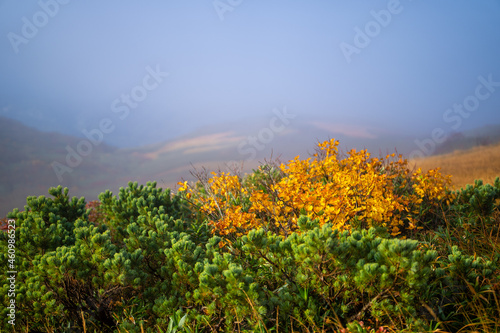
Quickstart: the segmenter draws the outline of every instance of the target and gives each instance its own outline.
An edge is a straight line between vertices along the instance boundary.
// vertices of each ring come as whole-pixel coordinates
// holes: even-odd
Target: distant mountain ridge
[[[101,143],[92,147],[92,151],[76,165],[68,167],[71,171],[63,172],[61,182],[54,170],[54,162],[67,167],[68,146],[75,151],[80,142],[86,139],[55,133],[41,132],[9,118],[0,117],[0,185],[0,218],[15,207],[23,211],[27,196],[48,195],[48,188],[60,185],[69,188],[71,196],[84,196],[88,201],[97,199],[98,194],[108,189],[115,193],[130,181],[142,183],[157,181],[159,186],[173,188],[183,179],[192,179],[192,168],[214,170],[220,169],[229,171],[229,165],[243,165],[243,172],[249,172],[265,160],[276,157],[285,162],[299,155],[305,159],[314,153],[316,143],[332,138],[339,140],[341,150],[358,149],[367,149],[376,156],[396,152],[406,154],[415,148],[414,137],[407,137],[358,126],[350,126],[311,119],[306,121],[296,121],[292,119],[286,124],[272,119],[253,119],[240,123],[214,124],[169,141],[136,148],[118,148]],[[444,143],[436,148],[437,152],[452,148],[462,141],[451,138],[447,147]],[[490,133],[489,137],[496,140],[493,134],[500,126],[496,125],[487,130],[479,129],[477,133]],[[465,141],[470,143],[469,134],[464,132]]]
[[[433,155],[438,155],[450,153],[456,150],[464,150],[479,146],[493,145],[500,142],[500,125],[487,125],[482,127],[471,130],[460,132],[451,133],[444,142],[437,146]]]

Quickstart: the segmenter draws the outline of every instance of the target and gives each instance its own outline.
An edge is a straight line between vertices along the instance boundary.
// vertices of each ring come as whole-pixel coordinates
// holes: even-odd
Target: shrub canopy
[[[86,203],[84,198],[69,198],[68,189],[50,188],[50,197],[28,197],[24,211],[15,210],[7,216],[15,221],[15,232],[0,232],[0,265],[4,272],[17,270],[14,295],[7,279],[0,286],[0,331],[48,331],[192,332],[277,331],[349,331],[353,332],[458,330],[466,328],[494,332],[500,330],[500,231],[500,178],[493,184],[477,183],[454,193],[446,189],[449,179],[434,169],[426,173],[409,170],[407,162],[400,157],[373,158],[365,151],[351,151],[340,159],[336,140],[320,143],[313,158],[302,160],[298,157],[286,163],[264,165],[247,176],[220,172],[202,176],[196,184],[181,183],[183,187],[176,193],[156,187],[156,182],[141,186],[132,182],[115,196],[109,190],[101,194],[98,201]],[[11,300],[15,300],[15,327],[8,322]],[[15,238],[15,260],[6,250]]]

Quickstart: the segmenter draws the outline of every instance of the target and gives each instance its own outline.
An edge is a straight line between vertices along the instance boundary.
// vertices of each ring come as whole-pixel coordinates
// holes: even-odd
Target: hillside
[[[67,154],[66,146],[75,147],[83,139],[56,133],[47,133],[25,126],[19,122],[1,116],[0,123],[0,153],[2,157],[0,164],[0,216],[4,215],[15,207],[23,208],[27,196],[32,196],[46,195],[49,187],[56,186],[60,184],[69,188],[74,195],[82,196],[91,195],[98,188],[103,188],[114,184],[120,179],[119,175],[125,174],[132,160],[117,154],[117,149],[103,143],[92,147],[92,151],[89,155],[84,157],[79,165],[62,175],[63,181],[59,181],[52,167],[53,162],[64,164]]]
[[[495,144],[483,146],[477,146],[469,149],[459,150],[449,153],[431,156],[424,158],[410,161],[414,166],[422,168],[423,170],[427,170],[441,166],[441,173],[452,175],[452,185],[456,190],[469,184],[474,184],[474,180],[481,179],[485,183],[493,183],[496,177],[500,176],[500,143]]]
[[[337,150],[338,142],[332,139],[317,144],[317,157],[287,161],[281,171],[265,166],[243,178],[218,172],[201,181],[201,186],[186,183],[173,195],[151,183],[145,186],[131,183],[116,196],[108,194],[86,214],[86,202],[73,200],[60,188],[50,190],[51,197],[41,196],[30,201],[30,211],[8,215],[16,222],[15,236],[0,231],[0,246],[9,250],[0,261],[3,271],[9,272],[8,282],[0,291],[0,315],[11,320],[0,322],[0,331],[12,331],[12,321],[26,332],[54,331],[64,326],[68,331],[131,332],[437,332],[499,332],[500,258],[499,206],[500,184],[464,189],[459,197],[451,195],[444,185],[445,178],[439,173],[413,174],[401,158],[390,166],[391,158],[366,158],[365,151],[351,152],[347,157]],[[166,146],[160,151],[149,151],[159,157],[173,146]],[[14,289],[17,299],[12,302]]]
[[[434,152],[434,155],[440,155],[450,153],[459,150],[465,150],[479,146],[485,146],[494,144],[500,142],[500,125],[488,125],[476,129],[460,132],[456,132],[449,134],[446,140],[441,144],[437,146]]]
[[[47,195],[48,188],[61,185],[70,189],[70,195],[79,197],[83,196],[88,200],[96,200],[99,193],[108,189],[116,193],[120,187],[126,186],[129,181],[136,181],[143,184],[149,181],[156,181],[160,187],[175,188],[177,183],[183,179],[193,179],[190,172],[195,168],[200,169],[204,167],[209,170],[228,169],[228,164],[241,166],[243,172],[249,172],[261,162],[271,158],[286,161],[298,155],[307,156],[315,152],[309,148],[321,140],[334,137],[340,140],[342,150],[367,148],[375,151],[394,152],[393,142],[399,142],[396,138],[380,133],[371,133],[353,126],[336,125],[318,121],[298,122],[290,122],[279,131],[269,132],[271,121],[267,119],[249,119],[244,122],[219,124],[205,127],[181,137],[152,145],[134,148],[119,149],[105,144],[93,145],[90,153],[82,158],[81,163],[69,170],[62,169],[59,180],[53,168],[53,163],[57,162],[59,166],[67,166],[68,146],[75,151],[84,138],[38,131],[12,119],[0,117],[0,152],[3,158],[0,162],[0,216],[4,216],[8,212],[15,208],[23,209],[27,196]]]
[[[313,147],[317,142],[332,138],[339,140],[341,151],[367,149],[375,156],[396,152],[406,155],[415,148],[414,137],[406,137],[400,134],[388,133],[371,128],[341,124],[317,120],[291,121],[279,131],[270,131],[271,123],[269,119],[249,119],[244,122],[211,125],[175,139],[143,147],[121,149],[104,144],[93,145],[90,153],[82,158],[80,163],[67,172],[60,172],[62,180],[58,179],[53,167],[54,162],[65,165],[69,147],[74,150],[85,138],[38,131],[14,120],[0,117],[0,152],[3,158],[0,162],[0,217],[15,208],[23,210],[27,196],[47,195],[48,188],[60,185],[69,188],[71,196],[84,197],[89,201],[97,199],[98,194],[108,189],[115,193],[130,181],[136,181],[141,184],[155,180],[160,187],[176,189],[178,181],[194,179],[191,170],[205,168],[210,171],[220,169],[229,171],[228,164],[240,166],[243,173],[249,172],[264,161],[274,159],[284,162],[297,156],[306,157],[314,153]],[[497,126],[490,129],[451,136],[449,140],[437,147],[436,152],[446,151],[454,147],[463,147],[475,142],[486,142],[476,139],[487,134],[489,142],[495,140]],[[484,152],[481,165],[490,165],[486,175],[498,173],[499,160],[489,161]],[[446,161],[428,157],[422,165],[435,166]],[[477,173],[467,179],[478,178]],[[460,164],[453,160],[450,165]],[[479,168],[472,166],[473,172]],[[452,174],[457,171],[450,169]]]

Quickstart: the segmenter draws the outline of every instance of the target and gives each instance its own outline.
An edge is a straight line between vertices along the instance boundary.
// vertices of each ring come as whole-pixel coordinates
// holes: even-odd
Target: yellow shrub
[[[450,182],[449,176],[443,177],[436,168],[423,175],[420,169],[413,173],[408,168],[408,163],[400,155],[398,160],[394,160],[395,154],[389,155],[384,159],[372,158],[366,150],[358,152],[351,150],[344,159],[339,159],[338,142],[332,139],[318,144],[318,150],[312,159],[301,160],[299,156],[285,164],[276,167],[262,166],[252,175],[248,175],[243,186],[241,177],[222,172],[212,174],[213,176],[194,189],[183,182],[180,190],[187,191],[187,195],[207,215],[214,231],[223,236],[246,234],[250,229],[262,227],[280,234],[287,235],[297,228],[297,221],[300,215],[306,215],[312,219],[318,219],[321,225],[328,222],[338,229],[350,229],[355,221],[363,227],[386,226],[394,236],[400,234],[404,228],[412,229],[417,227],[423,210],[422,206],[433,209],[439,208],[442,202],[450,199],[451,195],[447,188]]]

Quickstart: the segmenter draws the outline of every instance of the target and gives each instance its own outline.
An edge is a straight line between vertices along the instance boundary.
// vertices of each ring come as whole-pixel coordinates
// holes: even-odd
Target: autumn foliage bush
[[[188,199],[200,210],[205,213],[216,233],[230,239],[240,236],[253,229],[261,228],[286,236],[298,229],[297,223],[299,216],[306,216],[313,220],[318,220],[320,224],[331,223],[334,229],[349,230],[354,226],[387,228],[393,237],[408,231],[425,228],[431,221],[439,220],[442,213],[442,207],[452,199],[452,193],[446,188],[450,181],[449,177],[441,175],[438,170],[431,170],[423,175],[420,169],[413,172],[409,170],[407,161],[400,156],[396,161],[394,153],[383,158],[372,158],[368,152],[351,150],[344,159],[339,157],[338,142],[332,139],[318,144],[318,149],[313,158],[301,160],[299,156],[287,163],[263,165],[251,175],[243,178],[239,175],[222,172],[212,172],[213,177],[209,178],[198,175],[200,182],[191,187],[185,181],[179,191],[185,191]]]
[[[16,326],[7,323],[10,283],[0,284],[0,330],[8,332],[357,332],[496,332],[500,330],[500,178],[493,184],[476,183],[456,192],[447,190],[449,179],[434,169],[424,174],[419,170],[410,170],[405,160],[394,155],[375,159],[365,151],[339,154],[337,141],[331,140],[319,144],[315,156],[302,160],[298,157],[286,163],[268,163],[246,176],[226,172],[198,173],[199,181],[191,184],[183,181],[177,193],[155,187],[156,183],[141,185],[131,183],[114,195],[110,191],[100,194],[99,200],[87,203],[83,198],[69,198],[68,189],[50,188],[50,197],[29,197],[24,211],[14,210],[7,217],[15,220],[16,258]],[[9,271],[7,251],[1,251],[0,264],[3,271]],[[5,250],[10,239],[6,232],[0,232],[0,247]]]

